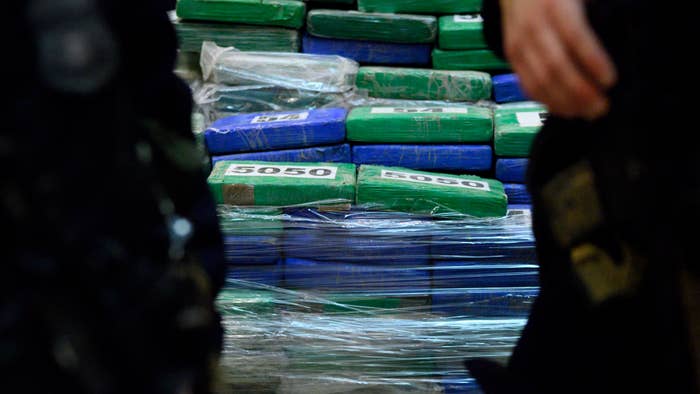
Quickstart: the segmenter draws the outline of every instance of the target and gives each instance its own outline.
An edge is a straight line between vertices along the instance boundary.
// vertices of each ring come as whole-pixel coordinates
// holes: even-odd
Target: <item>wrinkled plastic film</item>
[[[528,311],[538,292],[533,241],[529,216],[526,210],[512,210],[507,217],[483,219],[468,217],[445,219],[405,213],[375,212],[356,207],[346,210],[329,210],[301,206],[276,208],[220,206],[219,213],[225,237],[265,237],[277,240],[267,244],[269,263],[251,262],[251,256],[261,256],[239,248],[226,248],[230,271],[226,289],[218,300],[224,318],[226,342],[223,358],[227,383],[241,392],[342,393],[360,390],[383,393],[478,392],[478,388],[463,367],[463,360],[483,357],[503,361],[507,359],[523,328]]]
[[[336,56],[270,52],[242,52],[232,48],[222,48],[211,42],[204,42],[201,55],[201,64],[204,81],[234,86],[245,85],[269,85],[315,92],[334,93],[347,92],[353,88],[359,64],[351,60]]]

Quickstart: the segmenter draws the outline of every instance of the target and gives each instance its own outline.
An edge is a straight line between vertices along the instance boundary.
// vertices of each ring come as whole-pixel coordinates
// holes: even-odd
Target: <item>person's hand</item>
[[[505,53],[514,70],[518,74],[525,92],[533,99],[545,104],[551,113],[564,117],[577,117],[589,119],[595,119],[607,113],[610,105],[605,91],[615,84],[617,77],[614,65],[595,34],[588,23],[584,8],[585,0],[501,0]]]

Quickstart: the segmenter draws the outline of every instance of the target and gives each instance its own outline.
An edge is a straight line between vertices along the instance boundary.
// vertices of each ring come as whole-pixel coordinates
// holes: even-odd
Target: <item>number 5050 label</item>
[[[226,171],[225,176],[268,177],[302,178],[321,179],[336,179],[337,167],[315,166],[310,167],[296,166],[260,165],[232,164]]]
[[[464,188],[486,191],[490,191],[489,183],[473,180],[469,180],[460,178],[443,176],[438,176],[400,172],[396,171],[382,170],[381,178],[390,179],[401,180],[409,182],[432,184],[443,186],[459,187]]]

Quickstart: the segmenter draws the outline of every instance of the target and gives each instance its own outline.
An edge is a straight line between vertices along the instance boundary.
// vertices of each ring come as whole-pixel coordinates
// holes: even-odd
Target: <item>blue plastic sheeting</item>
[[[276,264],[282,255],[282,242],[280,237],[272,236],[244,235],[228,235],[224,237],[224,254],[227,263],[233,265],[269,265]]]
[[[531,197],[527,189],[527,186],[523,184],[505,183],[504,186],[505,192],[508,197],[508,202],[512,204],[531,204]]]
[[[498,159],[496,162],[496,179],[497,179],[503,182],[516,183],[520,183],[524,184],[526,181],[527,168],[529,164],[529,159],[523,158],[515,158],[511,159]]]
[[[357,164],[366,164],[381,165],[410,168],[420,170],[459,171],[487,171],[492,168],[493,156],[492,147],[485,145],[397,145],[365,145],[353,146],[353,161]]]
[[[304,162],[327,163],[348,163],[352,162],[351,148],[347,143],[342,145],[324,146],[299,149],[281,150],[258,152],[244,153],[212,157],[212,163],[215,164],[219,161],[255,161],[278,162]]]
[[[432,294],[432,313],[450,316],[514,316],[523,317],[527,316],[539,292],[539,288],[468,288],[466,289],[455,289],[451,291],[441,289]]]
[[[412,266],[387,266],[367,264],[347,264],[336,262],[322,262],[310,260],[287,258],[285,262],[285,286],[294,289],[306,289],[340,291],[379,290],[386,290],[399,289],[404,291],[413,290],[420,292],[430,288],[430,273],[428,267]]]
[[[209,153],[214,154],[233,153],[307,147],[342,143],[345,138],[345,119],[347,115],[347,110],[340,108],[321,109],[283,112],[259,113],[238,115],[221,119],[213,123],[205,133],[205,140]]]
[[[227,279],[247,282],[251,284],[275,287],[278,287],[282,285],[284,277],[284,265],[282,260],[278,260],[276,264],[272,265],[244,266],[229,266],[227,272]]]
[[[528,101],[529,99],[523,91],[519,83],[519,80],[516,74],[506,74],[502,75],[494,76],[492,80],[494,92],[494,98],[497,103],[502,103],[524,101]]]
[[[539,285],[538,276],[538,265],[534,264],[479,263],[472,261],[433,261],[433,288],[477,288],[506,287],[533,287]]]
[[[355,40],[330,39],[311,36],[307,34],[303,39],[303,52],[311,54],[332,55],[337,55],[354,60],[358,62],[366,64],[387,65],[429,65],[431,62],[431,53],[432,47],[428,44],[407,44],[385,43]]]

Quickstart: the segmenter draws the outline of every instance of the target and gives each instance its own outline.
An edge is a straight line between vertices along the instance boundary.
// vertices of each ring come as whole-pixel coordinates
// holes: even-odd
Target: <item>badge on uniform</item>
[[[591,165],[584,161],[575,164],[556,175],[542,190],[542,198],[549,217],[549,223],[554,238],[561,248],[568,249],[573,270],[585,286],[593,303],[600,303],[614,296],[634,291],[641,278],[644,259],[636,254],[629,246],[617,239],[601,241],[600,234],[604,234],[607,239],[612,235],[605,230],[606,222],[595,183],[595,177]],[[618,253],[611,253],[612,248],[608,248],[604,245],[620,248]]]

